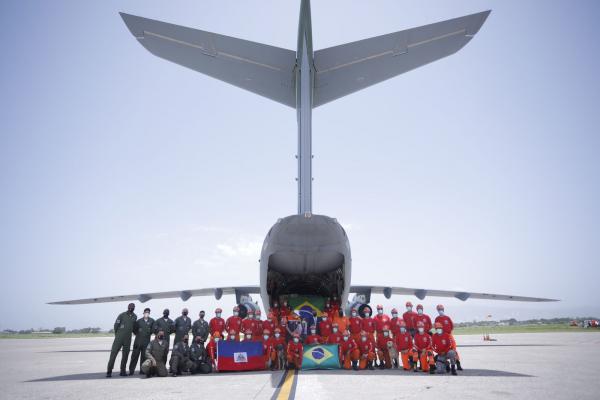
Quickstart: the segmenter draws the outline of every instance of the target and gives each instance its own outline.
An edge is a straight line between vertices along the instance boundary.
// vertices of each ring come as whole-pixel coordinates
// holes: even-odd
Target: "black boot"
[[[379,369],[381,370],[385,369],[385,363],[382,359],[379,364]]]
[[[112,371],[107,371],[106,376],[106,378],[111,378],[112,376]]]
[[[135,374],[135,370],[130,370],[129,372],[129,376],[131,376]]]
[[[448,362],[446,362],[445,366],[447,374],[449,371],[450,373],[450,366]]]
[[[451,374],[456,376],[457,374],[455,365],[452,365],[451,368]]]
[[[124,376],[124,377],[128,376],[125,370],[121,370],[120,372],[120,376]]]
[[[456,369],[460,371],[464,370],[463,369],[461,366],[460,360],[457,360],[456,363]]]
[[[373,361],[369,361],[368,364],[368,368],[369,370],[373,370],[375,369],[373,365]]]
[[[436,371],[434,366],[430,366],[429,373],[430,374],[435,374]]]
[[[358,371],[359,367],[358,369],[358,361],[352,361],[352,368],[354,371]]]

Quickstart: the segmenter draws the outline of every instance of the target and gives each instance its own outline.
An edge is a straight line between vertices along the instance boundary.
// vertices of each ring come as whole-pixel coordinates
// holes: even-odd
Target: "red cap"
[[[439,328],[443,328],[443,327],[442,323],[438,322],[435,323],[435,327],[436,329]]]
[[[382,331],[387,331],[389,330],[389,326],[388,325],[384,325],[382,329]]]
[[[350,336],[350,334],[349,330],[345,330],[343,333],[344,336]]]
[[[391,311],[392,314],[396,313],[397,315],[398,312],[396,308],[393,308]]]
[[[230,335],[235,335],[236,333],[237,332],[233,329],[232,328],[229,332]]]
[[[436,308],[438,310],[444,310],[444,306],[442,304],[438,304]]]
[[[421,321],[420,320],[417,324],[417,327],[423,327],[425,326],[423,322]]]
[[[363,330],[363,331],[360,332],[360,335],[363,336],[367,336],[367,332]]]
[[[381,305],[377,305],[377,309],[383,309],[383,306]]]
[[[282,331],[278,328],[275,328],[274,331],[275,333],[279,333]]]
[[[270,333],[271,332],[267,329],[264,329],[263,332],[263,334],[265,334],[269,335]]]
[[[220,308],[216,308],[215,311],[215,313],[222,313],[222,309]]]
[[[418,304],[416,308],[419,309],[423,309],[423,308],[422,304]]]
[[[410,307],[408,306],[412,307],[413,306],[412,302],[408,301],[406,303],[406,307]]]
[[[221,334],[219,332],[215,332],[213,335],[213,338],[221,338]]]
[[[233,309],[234,312],[238,312],[239,311],[239,307],[237,306],[236,305]]]

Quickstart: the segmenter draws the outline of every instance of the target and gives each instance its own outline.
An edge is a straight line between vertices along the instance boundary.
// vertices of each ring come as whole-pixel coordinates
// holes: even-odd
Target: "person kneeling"
[[[193,367],[193,363],[190,358],[190,349],[188,345],[188,334],[184,334],[182,341],[177,342],[174,346],[172,352],[170,363],[170,367],[172,375],[173,376],[181,375],[184,372],[189,372],[192,367]]]
[[[293,368],[297,370],[301,369],[302,364],[303,352],[303,346],[300,342],[299,334],[294,332],[293,337],[293,341],[288,344],[287,351],[287,358],[288,370]]]
[[[208,354],[201,337],[199,335],[195,340],[195,341],[190,348],[190,359],[192,364],[190,370],[191,373],[194,374],[198,373],[205,374],[212,372],[212,361]]]
[[[446,367],[448,360],[450,363],[450,367],[452,375],[457,375],[456,368],[456,353],[452,348],[452,342],[449,335],[443,331],[443,327],[441,323],[438,322],[435,324],[436,332],[432,337],[432,344],[433,350],[437,353],[436,358],[436,366],[435,370],[438,374],[446,372]]]
[[[154,375],[161,377],[166,377],[168,373],[166,366],[166,356],[168,352],[169,343],[165,339],[164,331],[159,330],[155,336],[155,339],[148,344],[145,351],[146,359],[142,364],[141,368],[143,373],[149,378]]]

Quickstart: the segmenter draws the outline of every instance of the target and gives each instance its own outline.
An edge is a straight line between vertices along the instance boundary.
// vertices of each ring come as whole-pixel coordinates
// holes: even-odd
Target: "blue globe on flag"
[[[325,353],[323,348],[319,347],[317,347],[312,350],[312,357],[316,360],[320,360],[325,357]]]

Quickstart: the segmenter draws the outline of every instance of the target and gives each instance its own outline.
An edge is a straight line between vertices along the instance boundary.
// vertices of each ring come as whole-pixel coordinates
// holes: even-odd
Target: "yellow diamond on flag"
[[[304,302],[296,306],[294,309],[298,314],[302,314],[302,312],[306,312],[312,314],[313,309],[317,313],[317,317],[321,317],[323,313],[322,312],[319,308],[310,302],[308,301],[304,301]],[[299,316],[303,317],[303,314]]]
[[[305,354],[305,357],[309,359],[318,365],[326,361],[334,356],[329,350],[323,347],[318,346],[308,350]]]

